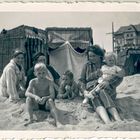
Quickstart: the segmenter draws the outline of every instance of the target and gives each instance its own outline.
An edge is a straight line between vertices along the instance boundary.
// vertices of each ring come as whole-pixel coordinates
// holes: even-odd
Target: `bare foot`
[[[31,119],[30,118],[28,122],[23,125],[26,126],[27,126],[37,121],[38,120]]]
[[[57,123],[56,123],[55,119],[50,119],[47,121],[55,127],[57,127]]]
[[[57,122],[57,128],[63,128],[63,125],[59,122]]]

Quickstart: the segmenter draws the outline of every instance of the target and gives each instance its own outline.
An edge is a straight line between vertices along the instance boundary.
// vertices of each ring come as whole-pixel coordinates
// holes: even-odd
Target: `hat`
[[[24,54],[26,53],[22,50],[18,48],[14,50],[13,57],[14,58],[20,54],[26,55]]]
[[[105,51],[106,50],[104,50],[98,45],[91,45],[87,47],[87,53],[90,51],[101,57],[104,57]]]
[[[32,58],[34,60],[32,61],[37,61],[37,59],[41,56],[45,56],[45,54],[41,52],[38,52],[34,54]]]

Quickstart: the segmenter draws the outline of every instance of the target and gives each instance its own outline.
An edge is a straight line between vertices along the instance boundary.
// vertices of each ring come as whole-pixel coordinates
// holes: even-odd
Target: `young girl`
[[[107,81],[113,76],[117,76],[121,77],[123,76],[122,69],[116,65],[116,57],[114,53],[106,53],[105,56],[105,62],[106,64],[102,66],[101,71],[102,71],[102,75],[98,80],[98,85],[93,89],[89,92],[85,93],[85,98],[83,102],[84,104],[87,103],[89,98],[93,98],[92,99],[96,96],[97,96],[98,93],[101,89],[100,85],[103,81]]]
[[[36,78],[32,79],[30,82],[25,95],[27,96],[26,102],[27,110],[27,111],[29,115],[29,123],[32,123],[33,121],[33,110],[36,109],[42,109],[47,111],[49,110],[54,119],[54,125],[57,126],[57,110],[54,103],[53,99],[55,98],[55,94],[54,89],[53,82],[46,77],[47,73],[47,69],[45,64],[43,63],[37,63],[34,68],[34,70]]]
[[[72,72],[68,70],[63,74],[63,76],[62,81],[61,81],[59,89],[58,98],[67,99],[72,99],[78,95],[79,93],[79,91],[78,86],[74,80],[74,77]]]
[[[102,80],[104,81],[100,83],[100,90],[97,97],[96,95],[94,98],[94,99],[89,98],[89,103],[100,117],[103,121],[105,123],[110,123],[111,121],[109,115],[110,114],[114,119],[115,120],[121,120],[115,105],[114,102],[114,101],[116,98],[116,88],[121,82],[123,78],[123,76],[113,75],[115,76],[111,76],[108,80]],[[91,91],[97,86],[99,77],[103,76],[102,75],[102,71],[100,70],[102,65],[104,55],[104,51],[97,45],[93,45],[95,46],[89,46],[87,49],[87,56],[88,60],[86,64],[83,67],[79,81],[81,92],[86,95],[86,93]]]

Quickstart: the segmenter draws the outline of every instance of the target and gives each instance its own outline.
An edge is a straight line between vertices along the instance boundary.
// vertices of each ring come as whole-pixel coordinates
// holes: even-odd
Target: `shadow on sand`
[[[73,114],[72,116],[72,112],[61,110],[59,109],[57,110],[58,114],[58,121],[63,125],[72,124],[70,125],[75,125],[79,123],[77,119]],[[50,117],[50,113],[45,111],[41,111],[39,110],[34,112],[36,113],[35,114],[37,122],[42,122],[46,120],[53,119]]]
[[[122,118],[127,119],[133,119],[139,121],[140,121],[140,99],[135,99],[131,97],[124,97],[116,100],[116,104],[118,107],[119,112]]]

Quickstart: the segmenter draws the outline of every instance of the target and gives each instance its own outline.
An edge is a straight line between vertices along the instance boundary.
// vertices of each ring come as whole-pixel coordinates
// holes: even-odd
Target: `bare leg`
[[[116,108],[114,107],[112,107],[108,109],[108,111],[113,117],[115,121],[121,121],[120,115],[119,114]]]
[[[28,97],[26,99],[26,106],[27,112],[29,116],[29,121],[23,125],[26,126],[27,126],[35,121],[33,118],[33,111],[34,109],[38,109],[38,105],[32,98]]]
[[[106,110],[103,106],[100,106],[96,108],[96,112],[101,118],[105,124],[110,123],[111,123],[111,120],[110,120]]]
[[[29,121],[32,122],[33,122],[33,100],[29,97],[27,97],[26,102],[26,106],[27,112],[29,115]]]
[[[53,117],[55,122],[54,123],[55,126],[57,126],[58,119],[57,110],[54,103],[52,99],[49,99],[48,101],[50,108],[50,112],[52,116]],[[48,106],[47,102],[46,104],[46,108]]]

